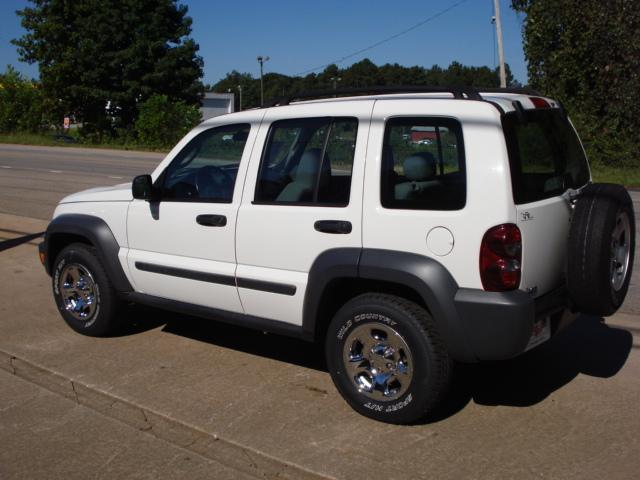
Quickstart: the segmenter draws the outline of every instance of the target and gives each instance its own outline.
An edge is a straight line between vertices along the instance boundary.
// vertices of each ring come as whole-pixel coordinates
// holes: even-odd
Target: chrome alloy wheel
[[[616,218],[616,223],[612,233],[611,246],[611,283],[614,290],[619,291],[624,284],[626,279],[629,265],[631,245],[630,246],[631,236],[631,226],[629,217],[627,211],[620,211]]]
[[[82,321],[87,321],[92,317],[96,310],[97,306],[97,296],[98,288],[90,272],[83,265],[72,263],[65,266],[59,277],[58,283],[58,287],[65,310],[75,318]]]
[[[413,376],[413,366],[411,352],[404,338],[392,328],[384,324],[375,322],[363,324],[355,328],[345,340],[343,352],[343,360],[347,375],[359,392],[375,400],[382,401],[392,401],[403,395],[409,387]]]

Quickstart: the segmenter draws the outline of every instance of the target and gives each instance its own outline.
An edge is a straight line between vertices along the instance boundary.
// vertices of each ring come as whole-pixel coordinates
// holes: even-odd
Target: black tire
[[[383,294],[364,294],[350,300],[339,310],[331,322],[326,336],[325,351],[329,371],[338,390],[348,403],[359,413],[379,421],[396,424],[412,423],[424,418],[440,401],[447,392],[452,374],[452,361],[431,317],[427,311],[415,303],[399,297]],[[387,397],[378,389],[368,392],[361,389],[372,377],[368,376],[373,368],[383,368],[383,375],[394,369],[395,373],[386,384]],[[372,340],[377,350],[385,352],[387,347],[393,347],[393,352],[386,356],[362,345],[376,336],[378,340]],[[348,362],[346,355],[356,358],[363,356],[362,361]],[[408,355],[403,348],[396,348],[403,343],[409,350]],[[393,336],[391,332],[398,334],[400,338]],[[360,381],[360,390],[355,384]],[[378,387],[384,387],[378,382]]]
[[[121,322],[118,314],[121,303],[101,263],[95,253],[95,249],[89,245],[76,243],[67,246],[57,256],[54,265],[52,279],[52,287],[56,304],[65,322],[75,331],[88,336],[105,336],[113,334],[119,329]]]
[[[608,184],[593,184],[584,189],[577,200],[570,230],[567,272],[567,283],[570,297],[577,310],[587,314],[602,316],[613,315],[622,304],[627,293],[632,272],[635,246],[635,220],[632,201],[626,189],[620,185]],[[618,254],[624,246],[628,247],[628,256]],[[620,257],[626,258],[626,262],[620,261]],[[628,223],[624,229],[625,218]]]

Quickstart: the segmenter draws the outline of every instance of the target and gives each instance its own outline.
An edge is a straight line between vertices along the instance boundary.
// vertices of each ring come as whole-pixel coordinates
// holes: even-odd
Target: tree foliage
[[[486,67],[473,67],[454,62],[445,69],[435,65],[431,69],[418,66],[406,67],[396,64],[386,64],[378,67],[367,58],[344,69],[339,69],[336,64],[327,66],[320,74],[310,74],[303,77],[297,76],[292,77],[276,73],[268,73],[264,75],[265,99],[281,97],[306,91],[329,90],[333,88],[335,82],[337,88],[406,85],[452,86],[474,86],[499,87],[499,70]],[[232,71],[225,78],[207,89],[218,92],[232,91],[239,94],[238,86],[242,86],[243,102],[242,109],[260,106],[260,78],[254,78],[251,74]],[[510,86],[517,86],[507,65],[507,79]],[[236,102],[236,108],[240,107]]]
[[[523,28],[525,53],[528,63],[528,72],[531,85],[545,94],[560,99],[566,106],[587,146],[592,160],[615,165],[639,164],[636,142],[640,137],[640,38],[640,0],[619,0],[604,2],[600,0],[512,0],[514,10],[527,14]]]
[[[5,73],[0,73],[0,132],[4,133],[20,131],[38,132],[43,126],[47,124],[45,100],[37,83],[30,81],[20,74],[13,67],[8,66]]]
[[[139,115],[135,123],[135,130],[139,141],[144,145],[155,148],[171,147],[202,119],[198,107],[189,105],[182,101],[172,101],[167,95],[154,95],[139,105]]]
[[[197,54],[199,47],[189,36],[191,29],[191,18],[187,16],[187,7],[174,0],[30,0],[34,5],[17,12],[27,33],[13,42],[18,48],[21,60],[39,64],[40,80],[44,94],[54,101],[59,115],[71,115],[84,124],[85,131],[103,132],[133,126],[139,103],[154,94],[166,95],[169,99],[194,104],[198,103],[201,90],[202,60]]]

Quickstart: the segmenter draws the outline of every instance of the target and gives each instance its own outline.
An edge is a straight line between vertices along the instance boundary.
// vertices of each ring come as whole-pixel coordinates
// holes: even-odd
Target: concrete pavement
[[[129,427],[124,424],[0,369],[0,476],[3,480],[36,479],[60,480],[121,478],[134,479],[190,479],[243,480],[252,478],[221,464]]]
[[[263,478],[530,478],[623,479],[635,477],[640,466],[640,416],[637,403],[640,396],[640,324],[637,316],[620,314],[604,321],[584,316],[565,333],[539,349],[512,361],[459,368],[454,391],[443,409],[422,425],[403,427],[380,424],[355,414],[341,399],[324,368],[321,350],[294,340],[139,307],[127,313],[131,326],[121,337],[99,339],[83,337],[69,330],[54,309],[48,278],[38,263],[35,246],[29,242],[0,252],[0,277],[12,280],[3,284],[0,312],[0,368],[123,423],[247,475]],[[0,229],[25,232],[41,230],[45,223],[0,215]],[[87,466],[87,476],[94,474],[93,465]]]
[[[80,189],[128,181],[134,174],[151,172],[162,155],[82,149],[0,146],[0,168],[0,188],[0,370],[0,478],[73,478],[74,473],[113,478],[147,472],[147,477],[179,475],[207,478],[207,473],[220,472],[215,478],[376,478],[565,478],[633,478],[639,469],[640,415],[637,404],[640,397],[640,292],[637,255],[631,290],[621,313],[605,321],[584,316],[564,334],[536,351],[509,362],[459,367],[455,389],[444,408],[421,426],[401,427],[379,424],[355,414],[340,398],[326,372],[320,348],[289,339],[149,309],[135,308],[127,312],[130,328],[120,337],[97,339],[78,336],[63,323],[51,298],[50,281],[37,261],[35,234],[44,230],[58,199]],[[96,437],[107,439],[95,461],[77,454]],[[44,441],[37,425],[53,425],[49,432],[57,441]],[[183,454],[197,460],[195,468],[186,466]],[[640,193],[633,192],[638,221]],[[83,466],[72,470],[66,463],[78,460]]]

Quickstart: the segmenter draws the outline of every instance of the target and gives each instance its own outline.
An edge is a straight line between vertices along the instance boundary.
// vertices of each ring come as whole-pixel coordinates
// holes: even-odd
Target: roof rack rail
[[[459,99],[482,100],[476,88],[470,87],[452,87],[418,86],[372,86],[361,88],[349,88],[330,90],[304,92],[292,95],[277,98],[265,103],[265,107],[280,106],[288,105],[292,102],[302,100],[354,96],[389,94],[416,93],[448,93],[452,94],[454,98]]]
[[[513,88],[515,87],[500,88],[490,87],[486,88],[480,87],[476,87],[476,91],[484,93],[507,93],[528,95],[543,96],[540,92],[530,88]]]

